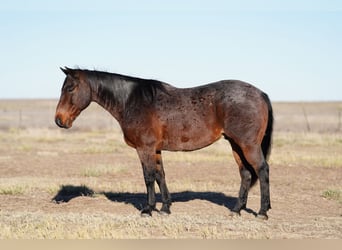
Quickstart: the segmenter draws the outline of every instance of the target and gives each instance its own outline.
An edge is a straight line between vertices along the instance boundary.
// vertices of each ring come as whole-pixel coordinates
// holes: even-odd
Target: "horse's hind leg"
[[[258,212],[258,217],[262,219],[268,219],[267,212],[271,207],[270,199],[269,180],[269,167],[266,161],[265,160],[259,169],[258,173],[260,182],[261,202],[261,207],[259,213]]]
[[[256,181],[257,178],[254,171],[253,170],[248,164],[243,155],[241,148],[231,140],[229,140],[232,146],[233,152],[234,157],[239,167],[240,177],[241,175],[241,182],[238,200],[233,209],[232,210],[232,215],[236,214],[240,214],[240,211],[245,208],[246,208],[248,196],[248,192],[251,186],[253,186]]]
[[[256,145],[250,146],[246,146],[242,148],[229,138],[227,138],[230,142],[233,150],[233,154],[236,161],[239,166],[240,173],[241,179],[241,183],[238,200],[235,206],[232,210],[233,213],[239,214],[241,210],[245,208],[247,203],[248,193],[249,189],[255,184],[259,177],[260,183],[261,203],[261,207],[259,211],[257,216],[263,219],[267,219],[267,211],[271,208],[270,203],[269,178],[269,167],[261,151],[261,147]]]
[[[260,183],[261,203],[260,209],[258,213],[258,217],[262,219],[268,219],[267,212],[271,207],[270,200],[269,177],[269,167],[262,153],[261,147],[256,146],[252,146],[250,147],[245,147],[243,150],[244,155],[249,164],[252,166],[259,179]]]
[[[170,209],[171,203],[171,198],[170,194],[166,185],[165,174],[163,167],[162,159],[161,155],[161,151],[157,151],[156,156],[157,163],[156,174],[156,180],[160,190],[162,199],[162,206],[161,211],[160,209],[161,214],[169,214],[171,213]]]
[[[239,214],[241,210],[246,208],[248,196],[248,192],[250,188],[251,184],[252,176],[249,170],[247,170],[243,165],[240,169],[241,182],[238,200],[233,209],[232,208],[233,215],[234,213]]]

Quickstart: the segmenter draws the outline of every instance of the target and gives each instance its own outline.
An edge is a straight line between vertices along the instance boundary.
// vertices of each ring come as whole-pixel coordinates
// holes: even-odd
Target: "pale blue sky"
[[[169,1],[68,1],[64,0],[54,1],[33,0],[29,1],[10,0],[0,2],[0,98],[58,98],[64,76],[58,67],[63,66],[95,69],[161,80],[179,87],[190,87],[224,79],[238,79],[252,83],[269,94],[271,99],[277,101],[316,101],[342,100],[342,1],[295,0],[285,1],[258,0],[242,1],[196,0],[184,1],[177,0]]]

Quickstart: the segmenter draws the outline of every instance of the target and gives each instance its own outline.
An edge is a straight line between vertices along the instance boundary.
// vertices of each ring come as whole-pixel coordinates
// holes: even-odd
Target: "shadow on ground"
[[[94,196],[95,192],[91,189],[84,185],[80,186],[67,185],[63,185],[54,197],[53,199],[52,197],[52,201],[58,203],[68,202],[73,199],[82,196],[87,196],[91,197]]]
[[[194,200],[205,200],[221,206],[224,206],[230,210],[232,210],[237,201],[237,198],[226,195],[220,192],[206,192],[186,191],[181,192],[171,193],[173,203],[178,202],[186,202]],[[124,192],[120,193],[110,192],[99,192],[95,194],[101,194],[111,201],[115,202],[119,202],[132,205],[133,206],[140,211],[146,203],[146,193],[136,193]],[[95,192],[86,186],[63,185],[55,196],[52,200],[57,203],[68,202],[74,198],[82,196],[94,197]],[[161,195],[156,193],[156,198],[157,202],[161,202]],[[253,210],[247,208],[245,212],[256,214]]]
[[[231,210],[235,204],[237,200],[236,198],[230,197],[222,193],[214,192],[203,192],[185,191],[181,192],[171,193],[172,201],[173,203],[180,202],[187,202],[193,200],[206,200],[215,204],[219,205],[223,205]],[[141,210],[146,202],[146,193],[127,193],[129,192],[121,193],[105,192],[104,195],[110,200],[114,202],[122,202],[133,205],[136,209]],[[161,202],[161,195],[156,193],[156,198],[157,202]]]

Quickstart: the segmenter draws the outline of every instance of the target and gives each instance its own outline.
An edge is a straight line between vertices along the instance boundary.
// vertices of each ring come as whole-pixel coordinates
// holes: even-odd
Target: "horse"
[[[239,216],[241,210],[246,208],[248,192],[258,179],[260,183],[260,209],[256,216],[261,219],[268,219],[267,211],[271,208],[269,182],[269,166],[267,162],[271,147],[273,124],[273,114],[271,102],[267,94],[250,84],[239,80],[224,80],[192,88],[178,88],[160,81],[129,76],[113,73],[82,69],[73,69],[66,67],[60,68],[66,76],[61,91],[61,95],[56,109],[55,122],[59,127],[67,129],[72,127],[74,121],[82,111],[92,102],[96,102],[111,114],[118,122],[122,130],[125,142],[136,150],[142,165],[144,179],[147,191],[147,203],[141,211],[141,215],[152,216],[152,211],[156,211],[155,181],[159,185],[161,196],[162,206],[159,212],[163,214],[170,214],[171,196],[166,184],[165,175],[162,159],[162,151],[191,151],[207,147],[222,137],[229,141],[236,162],[239,168],[241,183],[237,201],[230,214]]]

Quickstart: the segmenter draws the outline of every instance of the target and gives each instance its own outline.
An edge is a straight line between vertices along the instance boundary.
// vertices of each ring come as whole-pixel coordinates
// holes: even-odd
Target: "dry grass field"
[[[229,210],[235,204],[240,182],[240,177],[228,143],[224,139],[207,148],[192,152],[163,152],[164,162],[168,186],[173,198],[172,215],[162,216],[155,212],[151,218],[141,218],[139,211],[145,201],[145,187],[138,157],[133,149],[124,144],[121,132],[115,120],[97,105],[93,104],[83,112],[70,130],[62,130],[53,124],[56,100],[0,100],[0,239],[50,239],[157,238],[260,239],[285,239],[289,238],[310,239],[342,239],[342,127],[341,122],[342,102],[326,103],[274,103],[275,125],[272,153],[270,158],[271,208],[268,221],[259,221],[255,217],[260,201],[258,184],[251,190],[247,209],[238,217],[229,217]],[[157,207],[161,207],[159,195]]]

